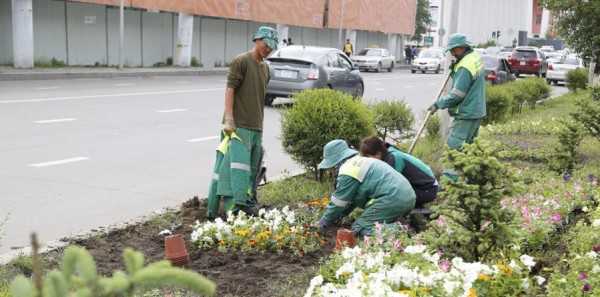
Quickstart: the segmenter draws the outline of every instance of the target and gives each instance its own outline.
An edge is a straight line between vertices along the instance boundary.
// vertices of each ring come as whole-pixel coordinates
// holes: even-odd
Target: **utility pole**
[[[341,0],[342,2],[342,4],[340,16],[338,41],[339,41],[338,48],[342,48],[344,43],[343,42],[342,32],[343,20],[344,17],[346,0]]]
[[[119,63],[118,67],[119,69],[123,69],[124,44],[124,0],[120,0],[119,21],[119,35],[120,33],[119,40],[119,53],[118,57],[119,59]]]

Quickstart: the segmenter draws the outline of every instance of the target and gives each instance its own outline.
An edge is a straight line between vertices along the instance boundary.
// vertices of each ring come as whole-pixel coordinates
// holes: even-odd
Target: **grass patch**
[[[270,183],[258,189],[258,199],[259,203],[275,207],[282,207],[286,205],[293,205],[298,203],[305,202],[328,195],[332,189],[332,181],[325,179],[319,182],[306,175],[299,175],[297,176],[289,177],[279,181]]]

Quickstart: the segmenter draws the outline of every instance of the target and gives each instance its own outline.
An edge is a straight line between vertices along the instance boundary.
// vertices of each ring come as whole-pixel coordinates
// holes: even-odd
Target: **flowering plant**
[[[226,221],[217,218],[214,222],[196,222],[191,238],[198,247],[205,249],[216,247],[222,251],[230,250],[253,251],[275,251],[288,250],[298,255],[317,250],[324,243],[317,232],[310,228],[297,218],[297,214],[286,206],[282,209],[260,210],[258,217],[250,217],[242,212],[236,215],[230,213]]]

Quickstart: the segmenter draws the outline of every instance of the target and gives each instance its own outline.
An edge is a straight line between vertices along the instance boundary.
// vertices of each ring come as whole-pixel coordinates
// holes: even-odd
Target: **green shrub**
[[[201,67],[200,63],[199,63],[197,58],[196,57],[192,57],[191,60],[190,66],[191,65],[193,67]]]
[[[524,105],[528,100],[528,92],[523,88],[522,88],[521,84],[517,82],[515,82],[509,83],[501,87],[503,87],[507,89],[507,90],[511,95],[513,99],[513,103],[512,110],[513,113],[519,113],[521,112]]]
[[[258,199],[260,203],[272,207],[282,207],[301,202],[305,202],[313,200],[317,198],[324,197],[329,194],[332,187],[332,181],[326,179],[322,181],[317,181],[310,179],[305,175],[288,177],[282,180],[269,183],[263,186],[258,189]]]
[[[430,222],[430,227],[424,235],[426,239],[443,252],[450,258],[457,256],[469,261],[495,260],[500,254],[509,255],[511,246],[519,240],[515,219],[515,214],[507,208],[502,207],[501,200],[515,191],[516,187],[516,179],[511,169],[505,164],[498,160],[497,146],[478,140],[474,143],[465,145],[462,151],[450,150],[446,153],[446,167],[455,171],[459,176],[457,180],[443,179],[443,185],[444,191],[440,193],[443,199],[439,205],[431,207],[437,220]]]
[[[173,65],[173,59],[172,57],[168,57],[166,60],[166,65],[171,66]]]
[[[577,109],[572,115],[591,135],[600,140],[600,86],[598,86],[593,88],[592,87],[591,96],[586,96],[577,100],[576,103]]]
[[[486,101],[487,115],[482,124],[486,125],[492,123],[498,123],[504,121],[507,117],[511,110],[513,106],[513,94],[507,87],[500,85],[496,86],[488,86],[486,90]]]
[[[375,104],[371,107],[374,117],[374,122],[378,135],[383,139],[389,137],[396,141],[396,142],[410,135],[411,130],[414,123],[414,116],[408,104],[402,101],[382,101]]]
[[[436,139],[441,137],[440,133],[441,131],[441,124],[439,116],[436,114],[434,114],[430,116],[429,120],[426,124],[426,137],[431,139],[436,138]]]
[[[316,90],[309,90],[299,93],[294,96],[295,101],[293,107],[283,113],[282,120],[282,144],[286,152],[290,154],[294,160],[310,170],[316,170],[318,164],[322,158],[323,146],[328,142],[334,139],[344,139],[358,148],[361,139],[374,133],[373,117],[368,107],[359,101],[355,101],[350,95],[328,89],[318,89]]]
[[[196,273],[182,269],[173,267],[166,261],[157,262],[144,267],[144,255],[127,248],[123,255],[126,271],[116,271],[112,277],[102,277],[98,275],[95,262],[90,254],[83,248],[73,246],[66,249],[60,271],[54,270],[48,273],[43,281],[42,292],[39,292],[30,279],[23,276],[17,276],[12,283],[10,289],[12,297],[20,297],[41,296],[48,297],[85,296],[104,297],[117,296],[128,297],[138,293],[158,288],[173,286],[183,288],[203,296],[212,296],[215,291],[215,284]]]
[[[566,79],[566,83],[569,90],[575,92],[579,89],[586,89],[587,84],[588,80],[588,74],[585,68],[580,68],[578,69],[569,71],[567,74]]]
[[[584,136],[583,132],[583,128],[579,122],[570,120],[562,121],[562,126],[558,136],[558,144],[555,146],[553,155],[550,164],[551,169],[561,174],[565,173],[572,174],[576,164],[577,158],[577,150]]]

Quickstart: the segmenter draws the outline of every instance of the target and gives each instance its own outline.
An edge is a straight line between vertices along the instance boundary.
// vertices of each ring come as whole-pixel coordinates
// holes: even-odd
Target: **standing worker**
[[[438,182],[431,168],[421,160],[409,154],[402,152],[397,148],[384,142],[383,140],[375,136],[366,138],[361,141],[360,151],[361,155],[382,160],[404,176],[408,180],[416,194],[416,204],[415,208],[422,208],[424,204],[431,202],[436,199],[439,189]]]
[[[353,52],[353,45],[350,40],[349,38],[345,40],[347,41],[346,42],[343,48],[343,52],[349,57],[352,56]]]
[[[406,45],[404,52],[406,64],[411,64],[413,59],[412,51],[409,45]]]
[[[336,139],[326,144],[324,148],[324,160],[319,164],[318,169],[327,169],[340,166],[335,193],[331,195],[331,200],[319,222],[320,229],[325,229],[353,211],[356,207],[363,208],[364,212],[360,216],[352,225],[352,230],[355,235],[362,236],[371,234],[375,223],[392,223],[401,217],[408,214],[415,207],[415,193],[406,178],[385,163],[376,159],[360,156],[356,150],[350,149],[344,140]]]
[[[447,143],[450,149],[460,150],[464,143],[472,143],[478,134],[481,121],[486,115],[486,91],[485,72],[481,58],[477,52],[473,51],[465,35],[457,33],[450,36],[447,49],[457,59],[450,67],[451,72],[450,74],[453,79],[453,87],[447,95],[440,98],[428,109],[433,113],[439,109],[447,109],[453,121]],[[448,171],[443,174],[455,180],[456,174]]]
[[[264,60],[272,51],[276,50],[279,42],[277,31],[271,27],[261,26],[253,36],[255,45],[252,51],[240,55],[232,61],[229,70],[225,95],[225,107],[223,119],[223,129],[221,135],[222,142],[218,149],[213,178],[210,187],[208,201],[208,218],[217,218],[220,198],[224,198],[225,212],[231,211],[235,213],[241,210],[251,215],[257,215],[254,197],[254,185],[259,166],[258,162],[262,153],[262,134],[266,88],[270,78],[269,69]]]

